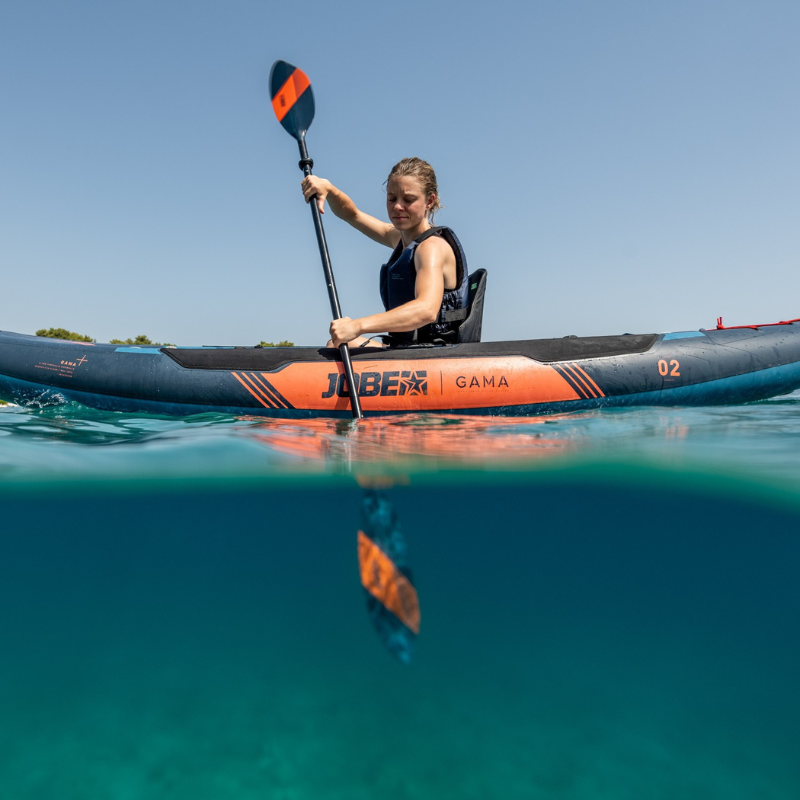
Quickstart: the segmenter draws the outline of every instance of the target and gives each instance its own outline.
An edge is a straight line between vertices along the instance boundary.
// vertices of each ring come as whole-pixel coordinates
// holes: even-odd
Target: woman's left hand
[[[344,317],[331,322],[329,330],[334,347],[338,347],[355,339],[362,334],[357,320],[353,320],[348,317]]]

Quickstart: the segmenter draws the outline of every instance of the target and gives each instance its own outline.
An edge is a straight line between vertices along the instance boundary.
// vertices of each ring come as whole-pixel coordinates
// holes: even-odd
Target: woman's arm
[[[413,331],[436,320],[440,311],[444,290],[444,267],[448,257],[454,260],[453,252],[449,245],[437,237],[427,240],[418,246],[415,254],[416,278],[415,288],[416,294],[415,299],[388,311],[356,319],[346,317],[332,322],[330,326],[330,333],[333,344],[337,347],[364,334]]]
[[[334,214],[348,223],[352,226],[378,243],[394,248],[400,240],[400,234],[391,223],[384,222],[359,210],[351,198],[326,179],[311,175],[303,179],[301,185],[306,202],[310,202],[312,197],[316,196],[317,201],[320,212],[324,214],[324,204],[327,199]]]

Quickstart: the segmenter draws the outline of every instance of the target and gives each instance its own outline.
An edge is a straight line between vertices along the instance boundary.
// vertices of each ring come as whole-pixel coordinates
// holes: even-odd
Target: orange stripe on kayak
[[[243,373],[241,374],[244,379],[270,407],[274,408],[278,406],[271,400],[273,399],[266,393],[254,379],[253,374]]]
[[[563,368],[572,378],[586,393],[588,397],[594,398],[597,396],[595,392],[578,372],[575,368],[575,364],[565,364]]]
[[[249,377],[262,393],[270,399],[276,407],[288,407],[269,385],[268,382],[256,373],[251,373]]]
[[[361,580],[365,589],[415,634],[419,634],[420,622],[420,610],[416,589],[398,569],[388,556],[365,534],[358,530],[358,552]]]
[[[310,84],[308,77],[300,69],[296,68],[273,98],[272,103],[274,111],[279,121],[283,119]]]
[[[524,405],[578,400],[585,397],[566,378],[569,373],[562,374],[557,365],[543,364],[523,356],[482,357],[473,359],[435,358],[409,362],[398,356],[397,360],[375,361],[359,358],[354,363],[354,371],[362,375],[366,372],[376,372],[381,379],[381,390],[376,396],[362,396],[362,408],[372,411],[428,411]],[[316,363],[310,362],[291,362],[277,372],[269,373],[269,383],[294,407],[312,410],[349,411],[349,400],[334,393],[328,396],[333,373],[342,371],[341,362]],[[427,386],[424,394],[400,394],[402,380],[389,386],[386,395],[382,391],[385,371],[422,370],[427,373]]]
[[[233,375],[255,399],[259,402],[265,407],[270,407],[262,398],[258,396],[242,378],[238,374],[234,372]]]
[[[583,375],[586,379],[594,388],[596,390],[600,397],[605,397],[605,394],[603,392],[586,372],[577,364],[573,364],[573,367]]]

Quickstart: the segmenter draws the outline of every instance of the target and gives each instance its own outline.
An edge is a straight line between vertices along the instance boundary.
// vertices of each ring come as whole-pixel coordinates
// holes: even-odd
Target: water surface
[[[98,413],[75,405],[38,411],[0,407],[0,796],[18,798],[452,798],[795,798],[800,796],[800,661],[798,565],[800,561],[800,395],[751,405],[710,409],[628,409],[514,421],[480,418],[407,417],[359,423],[274,421],[207,415],[181,419]],[[401,521],[420,598],[423,622],[412,662],[404,666],[387,652],[369,625],[354,552],[364,491],[360,484],[382,484]]]

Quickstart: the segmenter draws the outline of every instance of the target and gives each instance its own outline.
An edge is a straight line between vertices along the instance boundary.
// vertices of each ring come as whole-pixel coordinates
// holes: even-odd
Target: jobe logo
[[[391,396],[418,395],[427,395],[428,391],[427,376],[427,370],[395,371],[354,373],[354,377],[358,390],[358,397]],[[326,391],[322,393],[321,398],[330,398],[335,394],[339,397],[346,397],[350,395],[345,387],[346,379],[343,373],[332,373],[327,376],[329,383]]]

